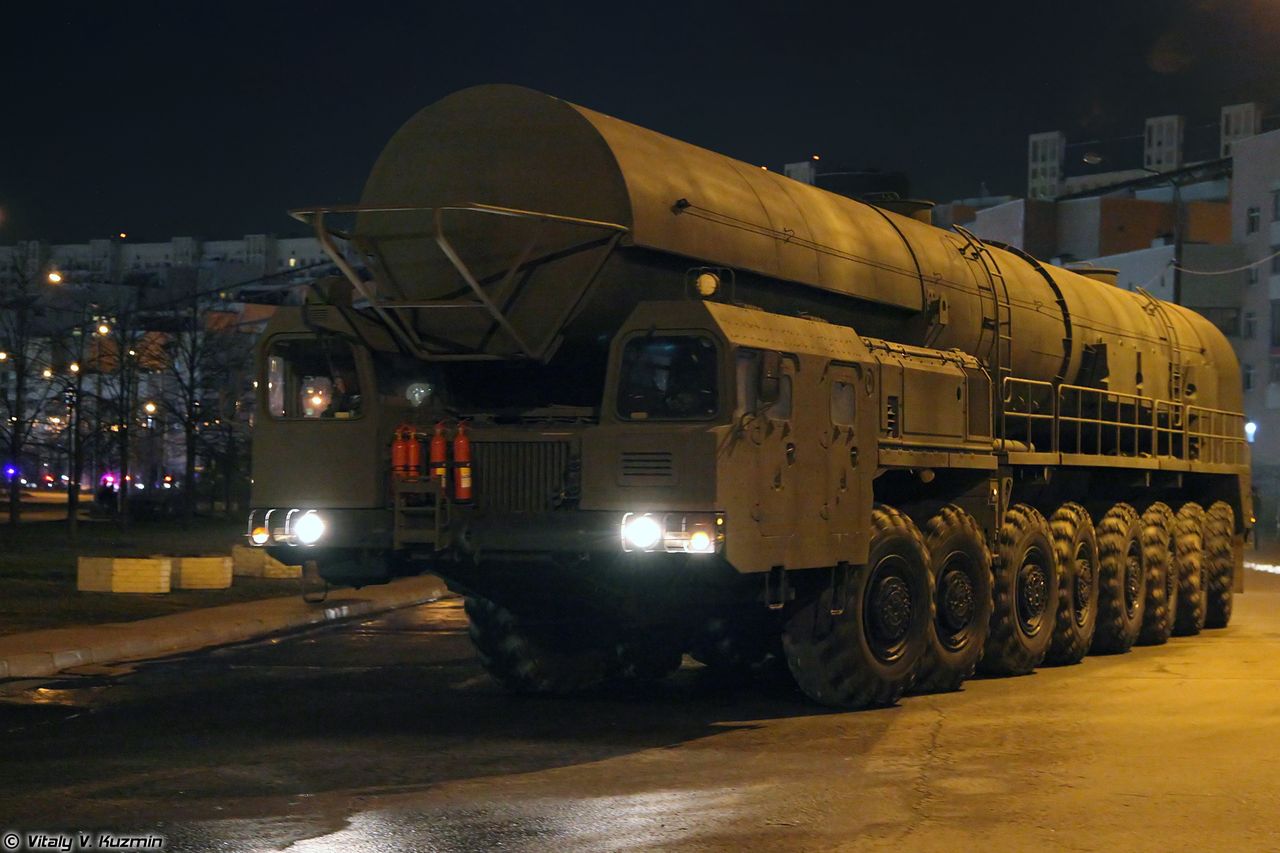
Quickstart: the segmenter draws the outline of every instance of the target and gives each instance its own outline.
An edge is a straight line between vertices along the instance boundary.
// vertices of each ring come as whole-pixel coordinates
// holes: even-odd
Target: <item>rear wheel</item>
[[[1056,624],[1050,649],[1045,661],[1054,664],[1072,664],[1080,662],[1088,652],[1094,634],[1097,616],[1099,582],[1097,568],[1097,543],[1092,521],[1084,507],[1076,503],[1068,502],[1060,507],[1049,520],[1059,573],[1059,589]]]
[[[978,524],[968,513],[953,504],[942,508],[925,526],[924,536],[934,582],[934,617],[931,622],[926,649],[913,690],[920,693],[954,691],[971,675],[982,656],[989,626],[991,607],[991,557]]]
[[[993,574],[993,605],[988,639],[979,668],[982,672],[999,675],[1016,675],[1029,673],[1044,660],[1052,640],[1058,593],[1058,574],[1048,523],[1037,510],[1024,504],[1015,504],[1008,509],[1001,525]]]
[[[1207,582],[1205,601],[1206,610],[1205,627],[1212,628],[1226,627],[1231,618],[1235,559],[1233,543],[1235,522],[1234,511],[1227,503],[1219,501],[1214,503],[1206,513],[1203,548],[1205,564],[1205,578]]]
[[[465,609],[470,621],[469,633],[486,671],[506,689],[519,693],[561,694],[590,688],[598,685],[617,670],[617,650],[614,645],[604,642],[582,627],[568,623],[560,624],[528,623],[508,609],[485,598],[467,597]]]
[[[1117,503],[1109,510],[1098,525],[1099,579],[1099,615],[1091,653],[1112,654],[1128,652],[1136,640],[1142,627],[1146,600],[1146,574],[1143,563],[1141,518],[1133,507],[1126,503]]]
[[[1205,625],[1205,604],[1204,600],[1205,582],[1203,543],[1204,511],[1198,503],[1188,502],[1181,507],[1176,516],[1173,534],[1174,564],[1179,580],[1178,599],[1174,625],[1174,634],[1183,636],[1198,635]]]
[[[922,537],[911,519],[891,508],[877,505],[872,511],[872,535],[867,564],[850,569],[846,582],[812,590],[788,617],[782,638],[787,662],[798,686],[809,698],[826,705],[851,708],[891,705],[910,687],[925,648],[932,607],[928,557]]]
[[[1165,503],[1158,502],[1151,505],[1142,516],[1142,552],[1147,574],[1147,595],[1142,627],[1137,642],[1143,645],[1157,645],[1166,643],[1173,630],[1173,620],[1177,602],[1178,584],[1177,574],[1172,564],[1171,534],[1175,515]]]

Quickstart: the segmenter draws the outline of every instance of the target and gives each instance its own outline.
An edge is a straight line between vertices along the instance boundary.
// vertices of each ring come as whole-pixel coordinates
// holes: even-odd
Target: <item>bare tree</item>
[[[117,512],[122,526],[128,526],[131,489],[135,479],[131,466],[133,447],[133,428],[139,420],[139,394],[140,378],[144,372],[164,369],[163,335],[146,330],[142,308],[142,285],[118,287],[105,306],[110,315],[103,323],[108,332],[98,337],[99,352],[97,359],[102,391],[100,402],[110,421],[109,429],[119,463]]]
[[[44,260],[32,244],[24,244],[14,251],[7,275],[0,277],[0,353],[4,353],[0,369],[0,439],[6,451],[10,470],[5,471],[8,481],[9,525],[18,525],[21,515],[21,485],[19,473],[23,458],[33,443],[37,426],[55,386],[46,380],[51,367],[48,340],[43,334],[42,322],[45,318],[48,271],[44,269]]]
[[[172,319],[165,344],[165,357],[167,377],[166,390],[162,397],[162,404],[169,415],[181,426],[183,434],[184,466],[182,489],[183,515],[188,518],[194,515],[196,502],[196,468],[205,400],[216,391],[220,380],[219,345],[224,335],[218,329],[220,315],[202,304],[197,275],[192,275],[176,282],[184,291],[180,300],[181,307]]]

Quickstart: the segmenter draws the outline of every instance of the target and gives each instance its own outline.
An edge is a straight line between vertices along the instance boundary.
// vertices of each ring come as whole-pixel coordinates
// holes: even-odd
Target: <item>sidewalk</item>
[[[445,583],[433,576],[398,579],[385,585],[331,591],[329,599],[320,604],[307,604],[300,596],[259,600],[196,610],[139,621],[37,631],[0,637],[0,678],[43,677],[74,667],[156,657],[249,640],[265,635],[424,603],[445,595]]]

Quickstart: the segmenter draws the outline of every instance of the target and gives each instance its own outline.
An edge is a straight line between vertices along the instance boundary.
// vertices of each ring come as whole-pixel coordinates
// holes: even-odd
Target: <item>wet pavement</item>
[[[142,665],[90,669],[53,681],[0,683],[0,831],[146,830],[167,836],[170,850],[406,851],[411,850],[847,849],[910,850],[1044,847],[1086,850],[1280,849],[1275,817],[1280,808],[1280,576],[1251,573],[1231,628],[1017,679],[975,680],[957,694],[906,698],[896,709],[834,714],[806,703],[782,677],[766,675],[748,684],[724,684],[690,661],[676,677],[650,688],[561,699],[508,698],[483,675],[467,641],[461,603],[452,599],[371,620]]]

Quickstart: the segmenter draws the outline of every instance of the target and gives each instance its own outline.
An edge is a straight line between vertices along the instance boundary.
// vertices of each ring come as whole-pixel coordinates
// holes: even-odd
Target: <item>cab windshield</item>
[[[716,344],[708,337],[689,335],[649,335],[634,338],[625,345],[622,358],[617,406],[620,417],[631,420],[700,420],[714,417],[718,410],[718,362]]]
[[[358,417],[361,411],[361,393],[353,351],[347,342],[337,337],[280,339],[272,343],[266,370],[268,410],[275,418],[326,418],[345,419]]]

